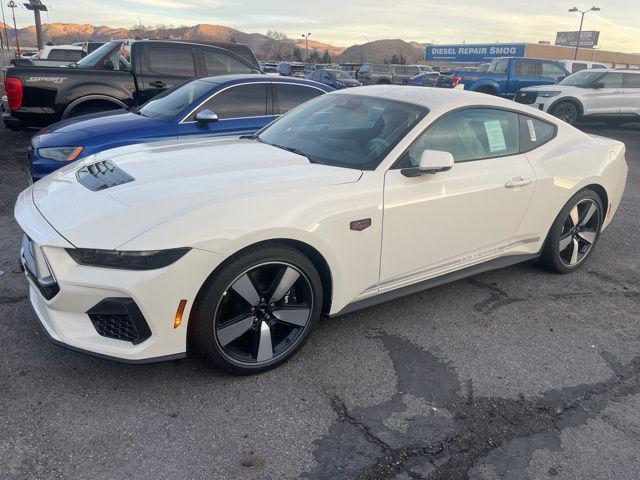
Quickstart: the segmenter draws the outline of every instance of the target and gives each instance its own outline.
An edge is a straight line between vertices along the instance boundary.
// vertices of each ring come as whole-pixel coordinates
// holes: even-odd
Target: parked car
[[[385,64],[381,65],[366,63],[358,70],[357,78],[363,85],[382,84],[403,84],[404,81],[422,72],[419,68],[414,66],[398,65]]]
[[[11,64],[15,66],[34,66],[45,67],[68,66],[80,60],[106,42],[77,42],[70,45],[47,45],[33,55],[23,55],[22,58],[12,60]]]
[[[285,76],[304,78],[307,74],[306,72],[305,65],[301,63],[281,62],[277,65],[277,70],[280,75]]]
[[[433,68],[427,65],[410,65],[408,66],[417,68],[420,72],[424,73],[428,72],[437,73]]]
[[[317,70],[311,73],[307,77],[308,79],[325,84],[335,89],[340,89],[361,86],[360,82],[354,79],[347,73],[343,71],[334,69],[324,69],[320,70]]]
[[[517,91],[525,87],[531,86],[556,84],[560,80],[569,75],[568,71],[557,62],[539,59],[509,57],[493,59],[485,73],[479,72],[469,73],[457,70],[452,73],[455,84],[463,84],[466,90],[475,91],[508,98],[514,98]]]
[[[438,74],[437,72],[428,72],[424,73],[421,73],[407,80],[407,85],[412,86],[438,87],[439,88],[453,88],[454,85],[452,77]]]
[[[573,273],[586,264],[621,203],[627,172],[624,143],[586,134],[552,116],[511,101],[457,90],[375,86],[343,90],[313,99],[275,121],[253,138],[125,146],[67,166],[20,193],[15,209],[16,220],[25,235],[21,256],[30,288],[29,299],[45,331],[57,345],[134,364],[199,355],[232,373],[253,374],[273,368],[292,357],[305,343],[322,313],[335,316],[488,270],[538,258],[552,272]]]
[[[573,73],[588,69],[605,69],[609,67],[601,63],[591,61],[573,60],[558,60],[558,63],[562,65],[568,72]]]
[[[630,121],[640,121],[640,70],[588,69],[568,76],[557,85],[533,87],[521,89],[515,99],[520,103],[531,105],[543,111],[548,112],[568,123],[573,124],[583,119],[603,120],[610,125],[617,125]]]
[[[74,68],[64,67],[11,67],[6,70],[4,82],[7,94],[9,111],[3,114],[4,122],[8,129],[41,128],[67,118],[92,113],[138,106],[169,88],[186,80],[199,76],[235,73],[244,74],[258,72],[257,68],[229,50],[214,46],[182,42],[149,40],[135,41],[120,40],[107,43],[74,64]]]
[[[220,76],[198,79],[164,92],[133,111],[120,110],[68,119],[41,130],[32,139],[28,155],[32,180],[36,181],[70,162],[108,149],[131,144],[199,136],[214,136],[251,134],[268,124],[280,115],[308,100],[334,89],[329,86],[306,80],[251,74]]]
[[[270,74],[278,74],[278,70],[277,69],[278,63],[276,62],[259,62],[259,65],[260,69],[263,73]]]

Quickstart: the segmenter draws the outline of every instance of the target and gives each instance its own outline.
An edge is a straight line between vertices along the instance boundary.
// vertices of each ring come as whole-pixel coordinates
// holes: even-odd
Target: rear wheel
[[[205,287],[204,294],[196,305],[194,319],[195,325],[190,331],[190,343],[200,354],[220,368],[235,374],[255,374],[275,367],[292,357],[307,340],[321,313],[323,293],[320,277],[312,262],[300,252],[285,244],[246,250],[241,256],[232,259]]]
[[[571,125],[573,125],[579,120],[580,116],[580,111],[578,107],[575,103],[567,101],[562,101],[557,104],[551,109],[550,113],[560,119]]]
[[[574,196],[563,209],[556,219],[548,235],[542,254],[542,261],[546,268],[557,273],[570,273],[580,268],[590,256],[598,240],[604,217],[602,203],[598,195],[591,190],[583,190]]]

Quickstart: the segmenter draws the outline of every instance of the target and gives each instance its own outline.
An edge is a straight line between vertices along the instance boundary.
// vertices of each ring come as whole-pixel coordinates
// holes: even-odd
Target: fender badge
[[[371,218],[365,218],[367,219],[363,219],[350,222],[350,229],[354,231],[362,231],[368,228],[372,225],[372,221]]]

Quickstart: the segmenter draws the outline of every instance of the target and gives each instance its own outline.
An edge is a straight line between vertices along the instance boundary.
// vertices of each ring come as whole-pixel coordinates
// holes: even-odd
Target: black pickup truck
[[[15,66],[7,69],[4,75],[6,99],[3,103],[3,119],[6,127],[15,130],[44,127],[66,118],[113,109],[128,109],[142,104],[156,95],[173,86],[195,77],[235,73],[260,73],[259,66],[251,50],[243,44],[201,44],[163,40],[120,40],[107,43],[77,62],[64,67]]]

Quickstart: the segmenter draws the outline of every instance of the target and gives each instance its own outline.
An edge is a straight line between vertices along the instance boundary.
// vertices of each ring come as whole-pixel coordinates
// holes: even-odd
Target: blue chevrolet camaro
[[[30,172],[34,182],[70,162],[104,150],[132,144],[205,135],[214,136],[251,134],[262,128],[284,113],[304,102],[335,89],[324,84],[308,80],[255,74],[242,75],[228,75],[197,79],[167,91],[132,111],[119,110],[73,118],[55,124],[42,130],[33,137],[29,151]]]

